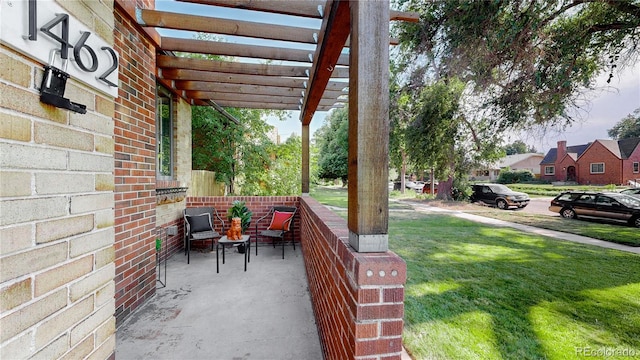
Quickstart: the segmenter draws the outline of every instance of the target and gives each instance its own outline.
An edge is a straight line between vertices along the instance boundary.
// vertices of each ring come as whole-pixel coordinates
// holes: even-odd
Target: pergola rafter
[[[247,39],[287,42],[292,46],[253,45],[220,41],[168,36],[156,37],[162,51],[157,57],[158,77],[162,84],[168,86],[192,103],[205,103],[209,100],[233,106],[255,108],[257,99],[265,100],[260,108],[268,109],[270,105],[280,110],[285,101],[288,110],[301,110],[301,124],[308,124],[316,111],[325,111],[333,107],[340,107],[348,94],[342,90],[348,89],[349,55],[342,50],[349,46],[349,1],[301,0],[286,1],[286,7],[281,0],[177,0],[206,6],[234,8],[247,12],[247,20],[238,20],[221,17],[161,11],[153,9],[134,9],[138,23],[145,28],[178,30],[208,33],[221,36],[234,36]],[[252,21],[264,17],[265,13],[322,20],[322,25],[317,29],[305,27],[264,23]],[[413,13],[390,11],[389,20],[417,21],[417,15]],[[177,52],[203,54],[209,58],[176,56]],[[277,102],[263,96],[279,97]]]

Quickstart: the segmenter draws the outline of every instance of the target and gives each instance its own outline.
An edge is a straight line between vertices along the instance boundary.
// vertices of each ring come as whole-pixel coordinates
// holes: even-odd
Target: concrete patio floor
[[[246,273],[243,269],[244,255],[231,248],[226,250],[226,262],[223,266],[220,255],[220,274],[216,273],[216,252],[192,251],[190,265],[182,252],[174,254],[167,262],[166,288],[158,284],[157,294],[128,318],[117,329],[116,359],[319,359],[323,358],[307,285],[303,258],[300,247],[287,246],[283,261],[281,247],[259,247],[259,255],[255,257],[255,248],[251,247],[252,255]]]

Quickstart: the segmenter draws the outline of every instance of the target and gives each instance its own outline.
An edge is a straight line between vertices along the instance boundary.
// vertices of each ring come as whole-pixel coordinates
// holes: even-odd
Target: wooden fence
[[[226,188],[225,184],[216,182],[215,177],[215,172],[200,170],[192,170],[192,180],[190,192],[190,196],[196,197],[211,196],[225,196]]]

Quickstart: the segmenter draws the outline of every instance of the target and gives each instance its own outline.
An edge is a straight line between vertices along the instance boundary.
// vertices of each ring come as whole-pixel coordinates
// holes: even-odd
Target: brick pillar
[[[114,115],[115,135],[115,209],[116,315],[118,324],[137,307],[155,293],[156,284],[155,271],[156,184],[155,167],[156,150],[155,125],[155,48],[120,8],[116,8],[114,37],[116,50],[120,53],[120,87]]]

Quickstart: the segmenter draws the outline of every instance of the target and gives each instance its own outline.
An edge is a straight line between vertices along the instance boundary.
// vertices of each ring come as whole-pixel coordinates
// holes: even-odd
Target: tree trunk
[[[453,144],[450,146],[449,161],[449,169],[448,173],[449,173],[447,180],[443,182],[439,182],[438,189],[438,193],[436,199],[445,200],[453,200],[452,194],[453,182],[453,174],[455,174],[455,166],[454,155],[455,153]]]
[[[446,181],[440,181],[438,185],[438,192],[436,198],[436,199],[443,200],[452,200],[452,193],[453,177],[451,176],[450,175]]]
[[[435,182],[434,173],[434,169],[435,168],[431,167],[430,174],[430,194],[435,194]]]
[[[401,156],[402,160],[400,176],[400,191],[403,195],[405,192],[405,187],[406,167],[406,154],[403,150]]]

